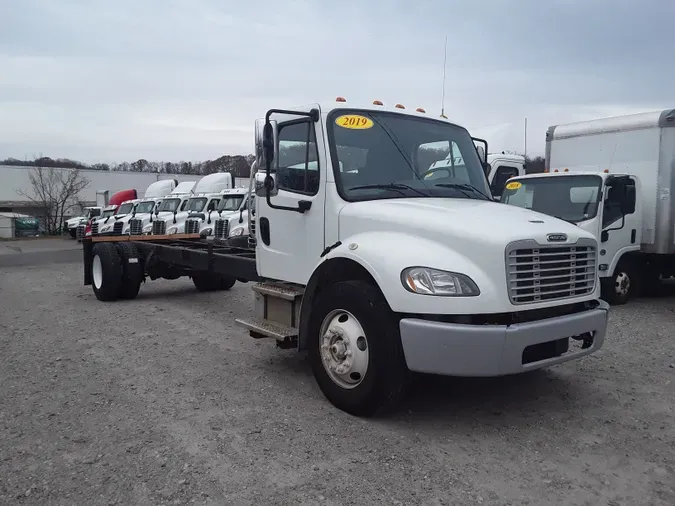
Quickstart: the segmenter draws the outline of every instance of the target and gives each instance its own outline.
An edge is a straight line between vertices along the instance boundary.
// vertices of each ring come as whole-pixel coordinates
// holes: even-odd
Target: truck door
[[[623,214],[621,207],[621,196],[615,187],[605,186],[603,198],[601,229],[599,249],[606,253],[600,255],[598,263],[608,265],[603,271],[611,275],[621,256],[628,251],[632,251],[640,249],[642,227],[638,219],[640,215],[636,200],[636,183],[634,178],[629,178],[627,182],[630,188],[628,194],[631,195],[636,206],[634,212],[629,214]]]
[[[493,165],[493,169],[489,177],[490,188],[493,196],[496,199],[500,197],[506,183],[509,178],[521,175],[521,167],[518,167],[515,163],[498,160],[494,160],[492,164]]]
[[[319,153],[325,153],[320,123],[314,123],[308,118],[296,119],[278,124],[279,146],[277,180],[278,194],[269,198],[273,205],[297,208],[301,200],[310,208],[304,213],[270,208],[265,197],[256,198],[256,230],[257,240],[256,253],[257,271],[262,277],[302,284],[306,284],[324,248],[324,212],[326,177],[325,158],[319,157]]]

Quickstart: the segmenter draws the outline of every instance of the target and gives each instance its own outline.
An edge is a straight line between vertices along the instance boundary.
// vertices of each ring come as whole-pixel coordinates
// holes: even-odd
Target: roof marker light
[[[609,169],[606,169],[602,172],[606,173],[609,173]]]
[[[346,102],[346,99],[343,97],[339,96],[336,98],[336,102]]]
[[[406,108],[401,104],[397,104],[396,103],[395,108],[404,109]]]
[[[553,173],[554,172],[556,172],[557,174],[558,170],[559,169],[554,169]]]
[[[426,112],[423,108],[419,107],[416,110],[416,112],[424,113]]]
[[[384,104],[379,100],[374,100],[373,103],[373,105],[383,106]]]
[[[564,172],[569,172],[569,170],[570,169],[566,168],[565,167]]]

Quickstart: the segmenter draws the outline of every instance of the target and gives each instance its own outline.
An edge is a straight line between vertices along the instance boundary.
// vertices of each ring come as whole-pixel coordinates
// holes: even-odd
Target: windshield
[[[171,199],[166,199],[161,202],[158,207],[158,211],[162,212],[163,211],[172,212],[177,210],[181,202],[181,198],[169,198]]]
[[[187,206],[187,211],[201,212],[205,205],[207,200],[204,196],[199,198],[193,198],[189,199]]]
[[[146,202],[141,202],[137,204],[136,211],[137,214],[142,214],[151,213],[153,210],[155,203],[154,201],[150,201]]]
[[[409,197],[447,197],[452,198],[489,199],[490,192],[482,166],[472,139],[464,128],[446,122],[386,112],[339,110],[330,114],[328,122],[328,132],[336,183],[341,196],[347,201]]]
[[[132,210],[133,204],[134,203],[124,203],[119,207],[117,213],[115,213],[119,215],[123,214],[127,214]]]
[[[99,209],[90,209],[88,214],[90,218],[100,216],[101,212],[101,210]]]
[[[221,200],[217,209],[219,211],[237,211],[241,204],[244,199],[244,195],[239,195],[235,196],[231,196]]]
[[[101,216],[101,218],[106,218],[111,216],[114,214],[114,210],[112,209],[110,210],[104,210]]]
[[[532,210],[571,222],[576,223],[594,218],[597,215],[601,182],[601,177],[590,175],[570,175],[568,176],[545,176],[529,179],[524,179],[507,183],[501,198],[501,202]]]

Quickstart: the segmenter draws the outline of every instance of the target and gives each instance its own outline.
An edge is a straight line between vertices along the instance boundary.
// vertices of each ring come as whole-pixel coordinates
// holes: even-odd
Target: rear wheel
[[[411,375],[405,363],[397,320],[380,291],[373,285],[364,281],[337,282],[319,292],[313,307],[309,329],[309,356],[314,376],[321,390],[332,404],[344,411],[357,416],[371,416],[393,408],[406,391]]]
[[[75,239],[76,237],[76,230],[75,228],[71,228],[67,230],[71,238]]]
[[[119,242],[117,246],[121,261],[122,271],[122,279],[119,291],[119,298],[124,299],[134,299],[138,294],[144,276],[142,259],[137,247],[133,243],[125,242]]]
[[[191,276],[195,288],[199,291],[207,291],[228,290],[233,287],[237,279],[213,273],[209,274],[205,273],[196,273]]]
[[[114,244],[110,243],[99,243],[94,245],[92,253],[92,285],[94,293],[98,300],[105,301],[112,301],[117,299],[119,295],[120,287],[122,283],[122,269],[120,256]]]

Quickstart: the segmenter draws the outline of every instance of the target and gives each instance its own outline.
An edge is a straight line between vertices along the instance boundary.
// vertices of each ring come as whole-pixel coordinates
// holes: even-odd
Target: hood
[[[412,234],[437,241],[441,238],[460,241],[464,244],[472,243],[485,245],[489,243],[502,246],[501,251],[510,242],[523,239],[534,239],[541,244],[551,244],[547,239],[547,235],[553,233],[567,234],[568,241],[555,244],[570,244],[582,237],[587,238],[593,236],[578,227],[562,220],[529,210],[495,202],[469,199],[447,198],[403,198],[375,200],[347,204],[340,212],[339,223],[340,240],[344,240],[351,235],[372,230],[401,232],[408,231]]]

